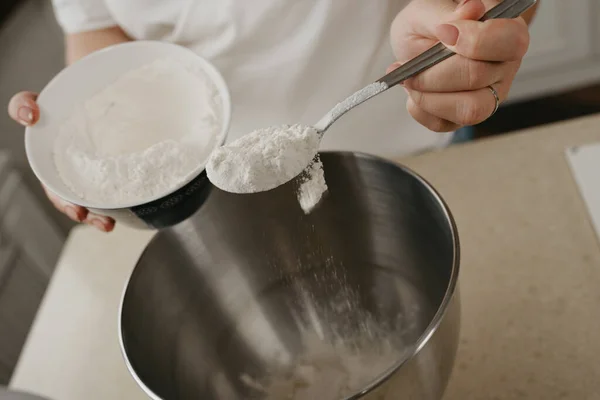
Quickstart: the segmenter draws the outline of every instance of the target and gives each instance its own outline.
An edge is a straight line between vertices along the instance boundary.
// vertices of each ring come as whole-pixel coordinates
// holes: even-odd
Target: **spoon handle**
[[[390,88],[410,78],[455,55],[453,51],[445,47],[442,43],[438,43],[418,56],[381,78],[377,82],[385,83],[389,89]],[[509,19],[516,18],[535,4],[538,0],[504,0],[503,2],[488,11],[479,21],[483,21],[500,18]]]
[[[337,105],[330,111],[314,126],[316,130],[323,134],[334,122],[351,109],[394,86],[410,78],[455,55],[453,51],[444,46],[442,43],[438,43],[429,49],[373,83],[356,92],[345,100]],[[519,16],[535,4],[538,0],[505,0],[488,11],[479,21],[485,21],[491,19],[511,19]]]

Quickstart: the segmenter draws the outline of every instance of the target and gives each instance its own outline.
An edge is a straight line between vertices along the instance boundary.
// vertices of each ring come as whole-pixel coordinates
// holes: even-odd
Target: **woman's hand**
[[[108,233],[114,229],[115,221],[111,218],[95,214],[80,206],[69,203],[65,201],[48,190],[44,187],[45,193],[53,205],[60,211],[76,222],[82,222],[94,226],[100,230]],[[36,102],[37,94],[30,92],[20,92],[11,99],[8,107],[8,111],[11,118],[25,126],[32,126],[40,119],[40,111]]]
[[[131,40],[119,26],[65,35],[66,59],[68,65],[93,52],[111,45],[127,42]],[[111,218],[95,214],[83,207],[69,203],[52,193],[44,187],[47,196],[55,207],[75,222],[82,222],[94,226],[105,233],[114,230],[115,221]],[[35,125],[40,117],[40,111],[36,102],[37,94],[30,92],[21,92],[13,96],[9,104],[8,111],[11,118],[25,126]]]
[[[414,0],[396,17],[391,30],[392,45],[398,62],[390,67],[391,71],[440,41],[458,54],[405,82],[404,86],[409,96],[407,109],[416,121],[433,131],[440,132],[453,131],[463,126],[477,124],[489,118],[495,112],[496,100],[492,87],[502,102],[508,96],[509,90],[529,45],[528,25],[523,18],[489,20],[485,22],[476,21],[488,10],[500,2],[495,0]]]

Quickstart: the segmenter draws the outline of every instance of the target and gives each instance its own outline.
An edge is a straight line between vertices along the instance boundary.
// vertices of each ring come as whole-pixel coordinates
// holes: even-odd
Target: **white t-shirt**
[[[335,104],[365,85],[379,78],[394,60],[389,40],[389,28],[394,17],[411,0],[217,0],[53,0],[58,20],[67,34],[118,25],[134,39],[161,40],[186,46],[214,63],[224,76],[232,93],[233,115],[229,141],[260,127],[288,123],[314,124]],[[450,141],[452,134],[431,132],[414,121],[405,109],[406,94],[401,88],[392,88],[348,113],[332,126],[324,138],[322,148],[326,150],[345,150],[365,152],[390,158],[443,146]]]

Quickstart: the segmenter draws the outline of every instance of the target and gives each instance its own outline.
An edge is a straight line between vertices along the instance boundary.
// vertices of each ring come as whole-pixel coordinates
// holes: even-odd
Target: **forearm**
[[[66,59],[67,65],[71,64],[83,57],[95,51],[112,45],[126,42],[131,40],[120,27],[116,27],[109,28],[98,30],[67,35],[65,39]]]

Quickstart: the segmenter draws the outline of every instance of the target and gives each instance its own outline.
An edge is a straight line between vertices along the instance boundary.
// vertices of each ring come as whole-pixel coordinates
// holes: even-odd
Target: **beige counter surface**
[[[444,150],[438,153],[419,156],[403,162],[431,182],[447,201],[458,225],[462,254],[460,281],[463,313],[461,343],[453,376],[447,394],[447,400],[569,399],[576,400],[600,399],[600,247],[564,154],[566,147],[600,141],[600,115]]]
[[[459,229],[462,251],[461,291],[463,313],[461,343],[454,373],[446,396],[447,400],[571,399],[576,400],[600,399],[600,339],[596,339],[600,331],[600,248],[564,155],[565,147],[600,141],[600,115],[478,142],[402,160],[434,185],[450,205]],[[113,234],[106,235],[81,226],[71,233],[12,381],[12,387],[48,396],[53,400],[147,399],[129,376],[121,358],[116,335],[118,305],[122,289],[137,257],[151,236],[150,232],[138,232],[120,226]]]

